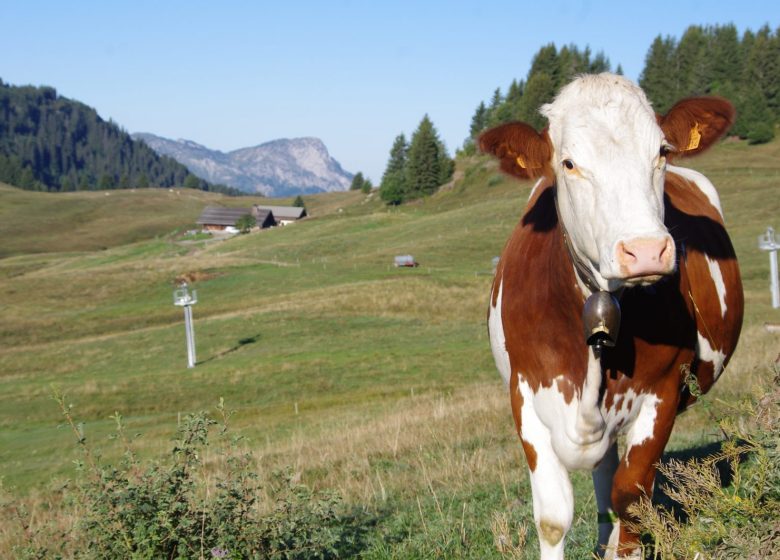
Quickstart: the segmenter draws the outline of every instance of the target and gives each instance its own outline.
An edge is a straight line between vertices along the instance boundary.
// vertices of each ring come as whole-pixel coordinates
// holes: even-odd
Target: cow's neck
[[[554,186],[554,194],[555,208],[557,216],[557,220],[563,236],[565,247],[576,272],[577,276],[588,291],[583,295],[586,297],[601,290],[593,272],[587,264],[578,254],[574,249],[571,243],[571,239],[561,218],[558,201],[557,190],[557,186]]]

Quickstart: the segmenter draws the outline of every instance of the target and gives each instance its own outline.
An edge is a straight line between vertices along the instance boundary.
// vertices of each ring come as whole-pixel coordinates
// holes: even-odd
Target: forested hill
[[[115,123],[104,121],[95,110],[79,102],[62,97],[52,87],[14,86],[3,83],[0,79],[0,181],[31,190],[61,191],[182,186],[233,194],[241,194],[237,189],[211,184],[192,175],[187,168],[171,158],[160,156],[142,142],[135,141]]]
[[[658,36],[649,47],[639,83],[658,112],[664,113],[678,100],[685,97],[703,95],[718,95],[729,99],[736,107],[738,117],[730,133],[754,143],[767,142],[773,138],[775,125],[780,121],[780,29],[773,31],[767,25],[755,32],[747,29],[741,37],[733,24],[714,26],[691,25],[680,38]],[[612,70],[609,60],[602,52],[593,57],[588,49],[581,51],[574,45],[557,48],[551,44],[540,49],[534,57],[526,79],[513,81],[505,93],[497,88],[488,104],[480,103],[472,119],[469,140],[464,147],[467,153],[474,150],[472,139],[485,129],[511,120],[522,120],[540,129],[547,124],[537,109],[544,103],[550,102],[560,87],[580,73],[594,73]],[[622,73],[620,65],[614,71]]]

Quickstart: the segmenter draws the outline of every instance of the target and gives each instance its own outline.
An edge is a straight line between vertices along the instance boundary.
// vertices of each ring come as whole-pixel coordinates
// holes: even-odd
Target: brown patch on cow
[[[512,411],[517,433],[521,441],[529,468],[532,473],[536,470],[537,460],[537,453],[534,446],[523,438],[522,433],[522,408],[524,400],[519,388],[519,377],[516,373],[512,373],[510,380],[510,398]]]
[[[555,209],[554,187],[550,183],[536,187],[523,216],[510,238],[501,256],[503,285],[502,314],[507,349],[512,371],[520,371],[534,392],[541,386],[550,386],[554,377],[564,374],[570,382],[562,391],[567,403],[574,397],[574,387],[581,387],[586,374],[588,349],[582,336],[581,315],[584,299],[577,286],[574,270],[566,249]]]
[[[516,122],[501,125],[484,132],[479,138],[479,146],[482,151],[496,156],[499,160],[500,167],[505,173],[522,179],[537,178],[544,175],[551,176],[551,168],[552,146],[546,131],[540,133],[528,124]]]
[[[676,156],[686,157],[698,154],[706,150],[725,134],[734,122],[735,114],[734,107],[725,99],[714,97],[696,97],[682,100],[675,104],[667,114],[658,118],[659,125],[662,129],[667,140],[676,148],[677,152],[670,152],[667,157],[672,159]]]
[[[536,470],[537,462],[537,453],[533,445],[525,440],[521,438],[521,442],[523,447],[528,466],[531,472],[533,472]]]

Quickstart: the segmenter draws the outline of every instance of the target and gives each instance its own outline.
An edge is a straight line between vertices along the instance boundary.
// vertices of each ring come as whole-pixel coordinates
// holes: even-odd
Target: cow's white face
[[[543,106],[541,111],[549,120],[549,134],[553,151],[551,164],[557,180],[559,214],[570,238],[572,247],[591,269],[601,288],[613,290],[626,285],[649,284],[675,271],[675,244],[664,225],[663,187],[666,163],[665,152],[669,148],[654,113],[641,89],[619,75],[601,74],[584,76],[565,87],[551,104]]]

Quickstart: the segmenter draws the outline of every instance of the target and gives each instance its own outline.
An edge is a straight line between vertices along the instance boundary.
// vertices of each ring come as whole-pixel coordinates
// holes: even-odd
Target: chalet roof
[[[202,225],[234,226],[237,220],[244,215],[252,213],[249,208],[230,208],[211,206],[207,206],[203,211],[201,215],[197,220],[197,224]]]
[[[254,208],[265,210],[270,210],[277,220],[296,220],[307,216],[305,209],[306,208],[290,206],[275,206],[255,205]]]
[[[260,209],[253,212],[257,225],[262,228],[270,227],[276,225],[275,215],[269,210],[264,210]]]

